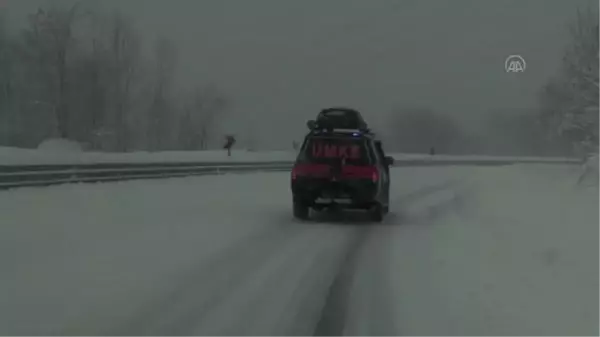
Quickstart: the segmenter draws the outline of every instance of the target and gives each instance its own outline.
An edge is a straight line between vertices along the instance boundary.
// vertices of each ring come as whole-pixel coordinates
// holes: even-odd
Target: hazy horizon
[[[145,1],[109,0],[100,4],[107,8],[117,8],[132,16],[148,44],[159,35],[171,38],[178,47],[179,62],[178,75],[183,83],[215,83],[231,98],[234,107],[223,122],[223,129],[244,138],[254,129],[257,144],[262,147],[274,147],[272,140],[287,144],[300,137],[305,130],[305,120],[315,116],[320,108],[335,105],[351,106],[362,110],[365,118],[378,128],[383,126],[392,108],[405,106],[430,108],[456,117],[468,128],[474,128],[490,110],[534,108],[537,94],[544,82],[554,75],[567,42],[567,23],[575,17],[577,7],[598,7],[597,1],[581,0],[484,0],[418,0],[335,0],[321,1],[255,0],[250,1],[212,0]],[[34,0],[8,0],[5,5],[12,23],[17,24],[40,5],[49,2]],[[521,54],[527,61],[526,73],[512,74],[504,72],[504,59],[511,54]]]

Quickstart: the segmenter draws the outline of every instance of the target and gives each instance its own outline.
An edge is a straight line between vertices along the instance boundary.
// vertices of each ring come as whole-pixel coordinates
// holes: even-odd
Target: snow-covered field
[[[113,334],[198,335],[277,335],[327,333],[347,334],[458,335],[598,335],[598,185],[577,184],[579,168],[559,165],[521,165],[512,167],[410,167],[393,169],[393,212],[382,225],[367,224],[363,216],[318,215],[313,224],[292,221],[288,177],[286,173],[247,174],[23,189],[0,192],[0,335],[68,334],[91,335]]]
[[[51,151],[39,149],[22,149],[6,147],[0,147],[0,165],[56,164],[76,164],[99,163],[131,163],[166,162],[252,162],[291,161],[295,159],[296,154],[290,151],[276,151],[254,152],[243,150],[233,150],[231,157],[227,156],[227,152],[223,150],[205,151],[174,151],[152,152],[111,153],[93,152],[87,152]]]
[[[26,149],[10,147],[0,147],[0,165],[56,164],[120,163],[176,162],[259,162],[282,161],[293,161],[296,157],[296,151],[260,151],[232,150],[232,156],[228,156],[225,150],[190,151],[169,151],[147,152],[111,153],[101,152],[84,152],[84,146],[72,141],[61,139],[49,139],[42,142],[37,149]],[[468,155],[438,155],[393,153],[389,154],[398,160],[456,161],[505,161],[522,162],[533,161],[558,162],[573,161],[573,159],[563,158],[520,157],[500,156]]]
[[[228,156],[226,150],[188,151],[167,151],[147,152],[143,151],[122,153],[116,153],[85,151],[84,146],[72,141],[61,139],[49,139],[42,142],[37,149],[27,149],[11,147],[0,147],[0,165],[58,164],[118,163],[179,162],[253,162],[290,161],[295,159],[296,155],[293,151],[262,151],[232,150],[232,155]]]
[[[578,160],[577,158],[559,157],[544,157],[522,156],[503,156],[481,155],[451,155],[435,154],[437,155],[419,154],[393,153],[394,158],[400,160],[404,159],[408,160],[413,159],[420,160],[443,161],[501,161],[520,162],[524,163],[531,162],[559,163],[574,162]]]
[[[459,208],[455,208],[430,222],[396,227],[381,237],[388,241],[391,288],[398,303],[410,303],[394,307],[398,331],[404,334],[446,335],[598,335],[598,273],[599,203],[597,186],[575,186],[578,169],[558,166],[524,165],[511,168],[493,168],[474,170]]]
[[[283,161],[293,161],[296,157],[296,151],[262,151],[232,150],[232,156],[228,156],[225,150],[190,151],[133,152],[125,153],[84,152],[77,143],[58,140],[49,140],[42,143],[38,149],[26,149],[7,147],[0,147],[0,165],[58,164],[118,163],[178,162],[260,162]],[[497,156],[469,155],[460,156],[456,155],[439,155],[391,153],[396,160],[458,161],[511,161],[520,162],[533,161],[558,162],[573,161],[573,159],[561,158],[519,157]]]

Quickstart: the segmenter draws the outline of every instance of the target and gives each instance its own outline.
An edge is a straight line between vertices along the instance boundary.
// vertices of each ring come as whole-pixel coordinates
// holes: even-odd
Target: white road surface
[[[507,167],[416,167],[393,169],[393,211],[382,225],[370,224],[362,214],[341,215],[319,214],[313,223],[292,221],[288,173],[249,174],[19,189],[0,193],[0,335],[304,335],[321,334],[374,335],[598,335],[598,206],[598,186],[576,185],[577,168],[555,165],[526,165]]]

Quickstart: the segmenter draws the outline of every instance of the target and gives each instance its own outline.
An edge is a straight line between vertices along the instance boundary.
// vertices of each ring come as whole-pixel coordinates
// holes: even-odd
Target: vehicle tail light
[[[300,176],[327,176],[330,172],[330,166],[323,164],[296,164],[292,170],[291,176],[292,180],[296,179]]]
[[[363,166],[345,165],[342,170],[342,176],[346,178],[366,179],[370,179],[374,183],[379,180],[379,169],[375,166]]]

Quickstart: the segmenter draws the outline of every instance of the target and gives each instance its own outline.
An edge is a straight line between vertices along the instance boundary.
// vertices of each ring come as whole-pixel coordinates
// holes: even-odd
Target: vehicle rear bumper
[[[328,180],[310,180],[300,179],[292,183],[292,193],[295,201],[299,201],[309,205],[327,204],[352,205],[367,205],[373,203],[377,194],[377,185],[369,180],[330,181]]]

